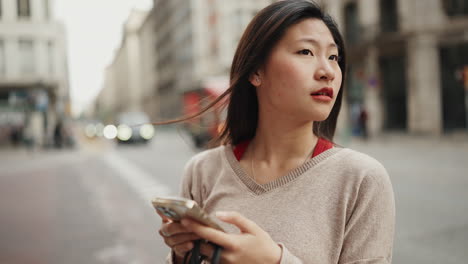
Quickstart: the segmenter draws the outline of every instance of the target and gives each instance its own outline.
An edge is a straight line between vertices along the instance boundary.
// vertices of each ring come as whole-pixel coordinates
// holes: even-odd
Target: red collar
[[[316,156],[329,149],[333,148],[333,143],[325,139],[321,138],[319,138],[313,152],[312,158]],[[234,147],[233,152],[239,162],[247,148],[250,143],[250,139],[240,143]]]

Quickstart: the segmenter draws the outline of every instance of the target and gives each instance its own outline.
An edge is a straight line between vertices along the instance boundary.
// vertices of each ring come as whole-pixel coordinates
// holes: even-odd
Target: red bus
[[[184,115],[189,116],[198,112],[226,91],[229,87],[229,79],[224,77],[217,77],[204,80],[199,87],[193,90],[185,92],[183,96],[183,107]],[[199,148],[206,147],[207,143],[219,135],[220,132],[225,119],[225,110],[218,107],[214,107],[199,117],[187,121],[185,127],[191,136],[196,147]]]

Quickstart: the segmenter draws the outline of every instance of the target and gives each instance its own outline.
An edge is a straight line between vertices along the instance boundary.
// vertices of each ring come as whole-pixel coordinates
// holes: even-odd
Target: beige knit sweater
[[[182,185],[182,196],[197,201],[207,212],[224,211],[237,211],[254,221],[270,235],[283,249],[281,264],[298,263],[322,264],[329,263],[364,264],[391,263],[395,218],[395,207],[392,187],[388,174],[381,164],[369,156],[349,149],[336,147],[324,152],[282,177],[272,182],[262,185],[256,184],[241,166],[234,154],[231,146],[222,146],[199,153],[188,162]],[[227,232],[238,232],[236,227],[223,223]]]

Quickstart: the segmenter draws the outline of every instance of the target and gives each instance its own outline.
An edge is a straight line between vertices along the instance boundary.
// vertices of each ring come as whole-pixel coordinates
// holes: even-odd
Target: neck
[[[313,133],[313,123],[311,122],[296,123],[290,122],[277,122],[278,120],[270,122],[259,120],[259,124],[257,130],[256,135],[251,143],[251,147],[249,147],[250,157],[261,162],[265,162],[268,164],[278,164],[276,165],[286,164],[290,162],[302,162],[315,146],[318,139]]]

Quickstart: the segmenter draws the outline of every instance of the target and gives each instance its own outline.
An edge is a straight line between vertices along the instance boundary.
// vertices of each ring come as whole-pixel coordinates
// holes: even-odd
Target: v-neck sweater
[[[333,143],[323,138],[319,137],[310,158],[312,158],[333,147]],[[250,144],[251,140],[247,140],[235,146],[233,149],[234,155],[239,162]]]
[[[181,191],[183,197],[194,200],[209,213],[220,211],[236,211],[253,221],[269,234],[282,248],[281,264],[317,263],[364,264],[391,263],[395,220],[395,207],[393,191],[389,176],[383,166],[376,160],[366,155],[350,149],[335,147],[327,150],[309,160],[280,178],[265,184],[258,184],[247,174],[234,154],[232,146],[226,145],[196,154],[186,165]],[[228,232],[233,233],[240,232],[235,226],[221,222],[221,226]]]

